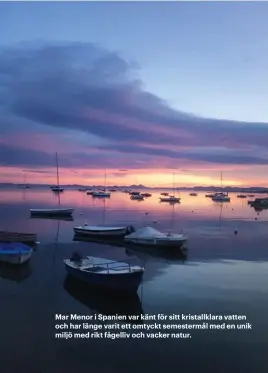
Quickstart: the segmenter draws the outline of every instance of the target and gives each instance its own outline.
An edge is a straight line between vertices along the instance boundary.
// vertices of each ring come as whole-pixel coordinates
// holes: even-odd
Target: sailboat
[[[111,193],[106,191],[106,168],[105,170],[105,186],[104,190],[100,191],[95,191],[90,194],[94,197],[106,197],[106,198],[111,196]]]
[[[179,203],[181,199],[180,197],[175,197],[175,195],[167,195],[169,196],[160,197],[160,202],[166,202]],[[174,172],[173,174],[173,194],[175,194],[175,189],[174,176]]]
[[[56,160],[57,176],[57,185],[52,187],[51,190],[54,192],[63,192],[64,190],[63,188],[59,186],[59,178],[58,163],[58,157],[56,152]]]
[[[228,193],[218,192],[219,193],[215,193],[215,195],[213,195],[211,199],[216,202],[230,202],[230,196],[229,198]],[[221,173],[221,189],[222,187],[222,171]]]
[[[73,210],[75,209],[71,208],[61,208],[60,205],[60,197],[58,194],[58,207],[54,208],[36,209],[30,209],[31,215],[32,216],[41,216],[52,217],[56,216],[61,217],[72,216]],[[58,157],[56,152],[57,173],[57,187],[53,188],[52,189],[52,190],[57,188],[60,189],[59,186],[59,182],[58,163]],[[59,191],[61,190],[56,190]]]
[[[19,188],[26,189],[30,188],[30,187],[26,182],[26,175],[24,175],[24,180],[23,184],[19,185]]]

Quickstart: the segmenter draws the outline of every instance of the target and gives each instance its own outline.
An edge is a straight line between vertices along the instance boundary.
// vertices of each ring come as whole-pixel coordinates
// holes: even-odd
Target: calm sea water
[[[158,202],[159,191],[153,192],[153,196],[141,202],[130,200],[128,195],[120,192],[113,193],[110,199],[100,200],[74,190],[65,190],[61,197],[62,206],[75,208],[74,221],[62,221],[30,218],[30,208],[54,207],[57,203],[57,197],[49,190],[38,190],[0,189],[0,230],[23,231],[37,233],[40,242],[28,266],[12,271],[4,265],[0,266],[1,321],[0,366],[3,373],[23,372],[32,373],[58,372],[70,373],[91,370],[98,372],[130,372],[175,369],[181,372],[245,372],[260,373],[268,371],[267,345],[268,335],[268,211],[255,212],[244,200],[238,199],[235,194],[231,194],[231,203],[221,204],[213,202],[202,193],[195,197],[188,196],[188,192],[181,193],[182,204],[171,205]],[[197,331],[192,339],[138,340],[54,340],[54,313],[76,313],[87,314],[96,312],[106,313],[192,313],[245,314],[254,328],[250,331],[207,332]],[[144,280],[137,297],[127,304],[79,289],[67,280],[62,260],[77,250],[84,254],[113,259],[131,259],[144,263],[146,270]],[[127,223],[140,227],[147,225],[161,230],[182,231],[190,238],[187,260],[160,257],[96,243],[73,242],[73,226],[86,223],[90,224]]]

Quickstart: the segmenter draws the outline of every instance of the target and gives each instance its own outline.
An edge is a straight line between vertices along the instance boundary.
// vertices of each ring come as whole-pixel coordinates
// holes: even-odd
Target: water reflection
[[[70,295],[77,301],[90,308],[92,312],[101,313],[101,314],[110,315],[116,314],[121,315],[139,315],[144,313],[143,311],[142,304],[140,298],[137,294],[133,294],[129,296],[124,295],[124,297],[105,291],[96,290],[88,285],[81,282],[70,276],[67,276],[64,282],[64,288],[67,292]]]
[[[24,281],[31,275],[32,271],[30,266],[29,263],[24,263],[23,265],[17,266],[11,265],[7,263],[0,263],[0,278],[5,279],[19,283],[23,282]]]

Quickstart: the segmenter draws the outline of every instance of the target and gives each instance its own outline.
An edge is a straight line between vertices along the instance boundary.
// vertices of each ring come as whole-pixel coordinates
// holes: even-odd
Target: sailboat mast
[[[221,173],[221,189],[222,187],[222,171]]]
[[[105,178],[104,182],[105,180],[104,187],[105,192],[106,190],[106,167],[105,169]]]
[[[59,179],[58,164],[58,156],[56,151],[56,161],[57,175],[57,185],[59,188]]]

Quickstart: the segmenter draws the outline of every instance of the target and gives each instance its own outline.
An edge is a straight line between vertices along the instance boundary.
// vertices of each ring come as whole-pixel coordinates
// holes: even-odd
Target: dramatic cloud
[[[268,160],[268,123],[247,123],[201,118],[175,110],[158,97],[144,90],[142,84],[137,78],[136,66],[126,61],[117,54],[100,48],[94,45],[82,43],[54,45],[37,43],[16,46],[0,50],[0,162],[1,166],[42,167],[54,165],[55,159],[52,153],[58,148],[62,154],[61,159],[62,166],[70,168],[94,167],[121,168],[145,168],[154,167],[157,161],[160,166],[168,162],[170,167],[179,163],[196,162],[232,164],[248,164],[265,165]]]

